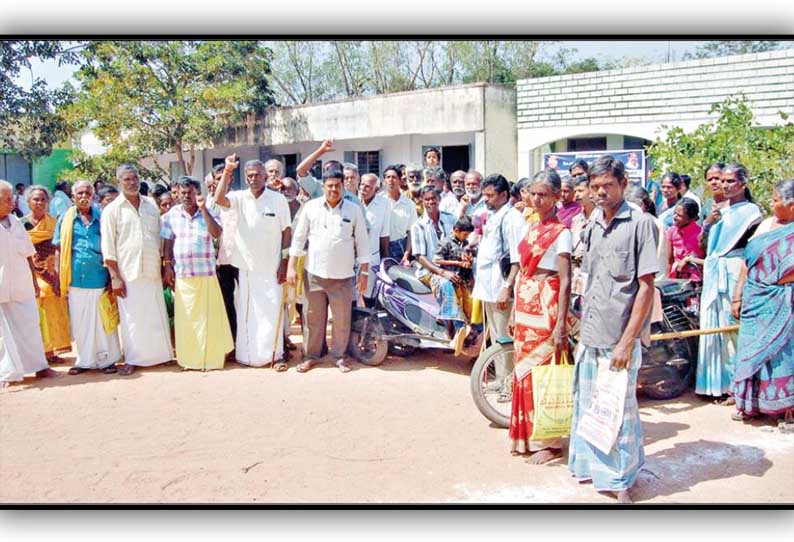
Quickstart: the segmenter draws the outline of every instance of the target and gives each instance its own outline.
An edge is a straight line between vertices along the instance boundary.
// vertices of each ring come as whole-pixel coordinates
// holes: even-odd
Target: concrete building
[[[323,159],[357,163],[361,172],[374,172],[380,175],[385,165],[397,163],[422,163],[423,151],[431,145],[442,150],[442,165],[446,171],[474,168],[485,174],[500,172],[509,179],[516,179],[516,121],[515,90],[504,86],[478,83],[458,86],[396,93],[298,106],[273,108],[263,115],[227,129],[223,137],[211,147],[198,152],[193,173],[195,177],[203,177],[216,163],[222,163],[226,155],[236,151],[241,160],[279,158],[284,162],[288,174],[294,175],[296,165],[326,138],[335,139],[334,151],[325,155]],[[160,165],[169,170],[172,178],[182,174],[174,153],[156,157]],[[151,166],[150,158],[143,163]],[[319,163],[314,170],[319,174]]]
[[[530,176],[543,168],[543,154],[553,152],[640,149],[656,138],[662,125],[677,126],[689,131],[710,119],[709,110],[712,104],[742,93],[748,98],[756,119],[761,125],[771,126],[780,122],[779,110],[794,116],[794,49],[645,66],[604,71],[521,80],[517,82],[518,177]]]

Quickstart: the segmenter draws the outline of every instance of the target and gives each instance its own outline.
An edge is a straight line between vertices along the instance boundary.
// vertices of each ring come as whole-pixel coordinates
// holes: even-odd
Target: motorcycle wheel
[[[351,331],[350,336],[349,350],[351,355],[358,361],[363,364],[370,366],[379,366],[385,359],[388,352],[388,344],[386,341],[378,340],[375,336],[371,334],[362,342],[360,332],[356,331]]]
[[[478,358],[473,367],[470,378],[470,387],[473,399],[478,409],[486,418],[499,427],[508,428],[510,423],[512,404],[512,384],[513,376],[512,371],[505,379],[508,390],[503,393],[489,390],[489,385],[495,384],[495,362],[506,357],[512,362],[515,347],[511,344],[504,345],[495,343],[483,352]]]
[[[675,356],[683,357],[690,360],[686,366],[680,369],[672,366],[667,366],[662,369],[662,379],[650,385],[646,384],[641,387],[641,394],[645,397],[656,400],[666,400],[675,398],[681,395],[690,387],[694,377],[697,361],[696,348],[693,356],[693,350],[683,341],[679,340],[677,345],[670,341],[663,345],[669,359]],[[649,349],[643,346],[643,363],[650,354]],[[641,365],[640,371],[644,370]]]
[[[415,346],[396,343],[392,343],[390,342],[388,346],[388,352],[389,354],[401,357],[407,357],[411,355],[416,352],[417,348]]]

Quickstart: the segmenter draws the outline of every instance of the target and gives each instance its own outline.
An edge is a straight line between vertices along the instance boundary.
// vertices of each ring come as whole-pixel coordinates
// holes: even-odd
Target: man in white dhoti
[[[45,355],[43,342],[39,329],[39,312],[36,296],[37,285],[33,277],[31,256],[36,252],[29,236],[18,219],[11,214],[14,208],[13,187],[8,181],[0,180],[0,387],[14,381],[22,381],[25,374],[34,373],[38,377],[56,376],[58,373],[49,368]]]
[[[136,167],[125,163],[116,172],[117,183],[123,194],[105,208],[101,216],[101,246],[105,264],[110,273],[112,290],[118,299],[121,337],[125,363],[118,369],[119,375],[131,375],[138,366],[152,366],[170,361],[173,357],[169,323],[164,300],[161,273],[160,240],[160,214],[155,202],[139,194],[140,183]]]
[[[72,188],[76,206],[67,209],[57,222],[52,244],[60,247],[59,275],[62,292],[68,292],[68,300],[71,334],[75,344],[76,362],[68,374],[75,375],[93,369],[109,374],[116,372],[115,364],[121,359],[121,352],[117,331],[106,332],[99,309],[100,300],[110,280],[108,271],[103,264],[101,248],[100,210],[93,206],[94,188],[89,181],[77,181]]]
[[[243,168],[248,189],[226,193],[234,171],[240,164],[235,153],[227,157],[223,174],[215,192],[215,201],[219,206],[227,208],[237,216],[237,226],[232,262],[239,270],[238,292],[236,301],[237,333],[235,344],[236,361],[241,364],[260,367],[274,362],[273,368],[280,373],[288,368],[283,355],[284,282],[286,276],[288,251],[291,241],[291,220],[289,207],[283,195],[273,190],[266,190],[265,166],[258,159],[247,162]]]

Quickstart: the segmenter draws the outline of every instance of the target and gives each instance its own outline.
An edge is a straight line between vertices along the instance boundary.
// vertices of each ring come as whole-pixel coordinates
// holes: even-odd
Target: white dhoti
[[[45,355],[43,342],[39,329],[39,309],[35,297],[27,301],[0,303],[0,382],[22,381],[25,375],[49,368]]]
[[[237,321],[236,352],[236,360],[242,364],[260,367],[283,358],[283,326],[278,327],[278,314],[281,307],[282,295],[282,287],[272,273],[251,272],[240,269],[236,302]],[[276,348],[274,359],[273,354],[274,344]]]
[[[137,366],[151,366],[170,361],[173,357],[169,320],[166,311],[161,280],[139,279],[130,282],[125,282],[126,290],[126,297],[117,299],[119,307],[121,339],[126,364]]]
[[[76,357],[75,367],[86,369],[101,369],[111,366],[121,359],[121,351],[117,331],[108,335],[105,331],[98,308],[100,298],[105,290],[101,288],[85,288],[69,287],[68,302],[72,336],[75,343]]]

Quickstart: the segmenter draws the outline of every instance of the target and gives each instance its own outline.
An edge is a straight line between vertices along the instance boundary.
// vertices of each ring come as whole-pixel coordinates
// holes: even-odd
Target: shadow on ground
[[[735,445],[702,439],[697,441],[674,444],[672,448],[662,450],[646,457],[646,462],[640,474],[640,478],[632,491],[633,499],[638,502],[661,496],[681,495],[680,502],[686,502],[685,494],[701,483],[714,480],[734,478],[742,476],[762,477],[772,466],[772,462],[767,458],[763,450],[754,446],[744,445]],[[715,494],[714,501],[721,501],[720,496]]]

